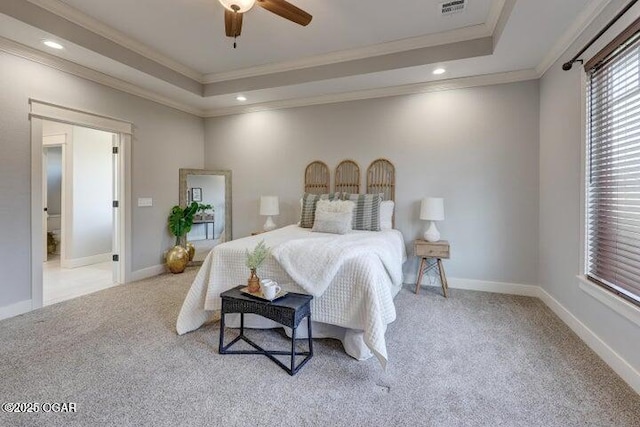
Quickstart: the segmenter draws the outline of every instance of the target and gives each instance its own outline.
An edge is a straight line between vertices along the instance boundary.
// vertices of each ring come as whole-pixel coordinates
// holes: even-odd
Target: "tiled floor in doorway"
[[[61,268],[59,259],[53,259],[44,263],[43,268],[43,302],[44,306],[53,304],[91,293],[114,286],[112,273],[113,263],[109,262],[100,263],[87,266],[69,269]]]

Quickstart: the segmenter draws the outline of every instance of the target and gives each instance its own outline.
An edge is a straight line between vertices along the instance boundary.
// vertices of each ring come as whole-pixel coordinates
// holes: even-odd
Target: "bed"
[[[249,275],[245,263],[245,250],[254,248],[262,239],[271,249],[271,253],[259,270],[260,277],[276,280],[286,291],[313,294],[312,315],[314,338],[335,338],[341,340],[347,354],[361,361],[375,356],[385,368],[388,358],[385,338],[386,326],[397,318],[393,299],[402,287],[402,264],[407,260],[403,236],[399,231],[392,229],[377,231],[354,231],[341,235],[315,232],[297,225],[290,225],[269,232],[232,241],[216,246],[207,256],[190,289],[181,309],[176,326],[178,334],[183,334],[198,328],[210,319],[221,304],[219,294],[241,283]],[[247,316],[245,322],[248,327],[263,328],[280,327],[273,322],[258,316]],[[234,326],[234,318],[229,316],[229,326]]]

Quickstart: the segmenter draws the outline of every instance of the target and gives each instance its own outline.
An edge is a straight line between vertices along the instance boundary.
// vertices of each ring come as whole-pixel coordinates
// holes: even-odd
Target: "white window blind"
[[[590,279],[635,303],[640,305],[640,79],[640,40],[637,33],[588,71],[589,82],[588,97],[587,207],[587,274]]]

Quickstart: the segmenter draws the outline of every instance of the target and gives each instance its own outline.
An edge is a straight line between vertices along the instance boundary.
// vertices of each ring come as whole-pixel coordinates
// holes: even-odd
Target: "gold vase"
[[[166,265],[169,271],[174,274],[181,273],[184,271],[189,261],[189,254],[187,250],[181,246],[177,245],[167,252],[166,259]]]
[[[249,293],[250,292],[258,292],[260,289],[260,280],[256,273],[256,269],[251,269],[251,274],[249,278],[247,284]]]
[[[189,257],[189,261],[192,261],[195,255],[195,251],[196,251],[195,247],[192,243],[188,242],[187,244],[186,242],[186,249],[188,253]]]

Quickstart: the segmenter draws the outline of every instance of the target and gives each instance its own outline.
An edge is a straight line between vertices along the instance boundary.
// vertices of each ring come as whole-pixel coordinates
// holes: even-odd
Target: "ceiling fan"
[[[308,25],[312,19],[312,15],[284,0],[218,0],[225,8],[225,24],[226,36],[236,38],[240,36],[242,27],[243,14],[249,11],[256,4],[265,9],[281,17],[303,26]],[[237,46],[234,41],[234,48]]]

